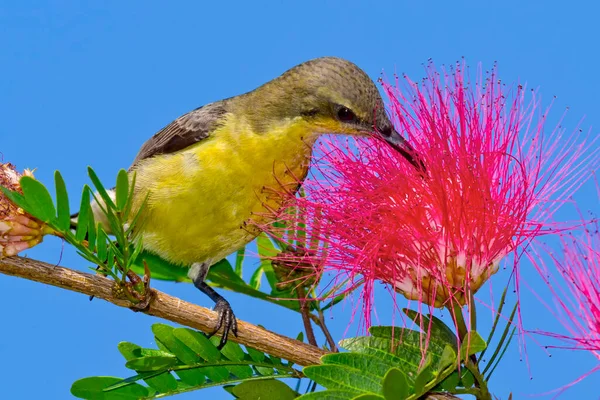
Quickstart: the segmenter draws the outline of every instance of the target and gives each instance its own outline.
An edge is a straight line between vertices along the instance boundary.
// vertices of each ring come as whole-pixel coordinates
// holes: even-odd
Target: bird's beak
[[[418,170],[425,174],[426,170],[425,164],[407,140],[402,137],[398,132],[393,129],[392,128],[390,136],[382,136],[382,138],[392,146],[396,150],[410,163]]]

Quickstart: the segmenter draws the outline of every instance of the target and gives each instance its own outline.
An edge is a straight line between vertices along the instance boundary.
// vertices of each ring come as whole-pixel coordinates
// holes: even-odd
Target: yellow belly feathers
[[[294,189],[296,182],[306,176],[312,147],[317,136],[300,120],[292,120],[284,125],[259,134],[253,133],[248,125],[230,117],[225,124],[199,143],[177,153],[159,156],[142,161],[136,168],[136,201],[137,205],[149,193],[142,224],[138,233],[146,249],[173,263],[188,267],[195,262],[206,262],[213,263],[225,257],[254,239],[257,232],[243,227],[250,218],[261,223],[265,219],[259,215],[267,212],[265,204],[277,209],[281,204],[268,188],[283,191],[282,184]]]

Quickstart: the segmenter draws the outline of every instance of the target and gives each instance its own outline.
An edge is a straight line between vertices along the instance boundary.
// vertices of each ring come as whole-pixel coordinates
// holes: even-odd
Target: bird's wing
[[[158,155],[172,153],[186,148],[208,137],[213,130],[217,127],[221,118],[227,111],[224,102],[217,102],[203,106],[184,115],[178,118],[158,132],[147,141],[144,144],[137,155],[130,170],[134,168],[139,161]]]

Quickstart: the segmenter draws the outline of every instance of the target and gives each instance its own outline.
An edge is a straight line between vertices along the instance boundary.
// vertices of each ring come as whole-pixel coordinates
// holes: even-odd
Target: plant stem
[[[487,382],[482,375],[479,370],[479,365],[475,364],[469,359],[465,364],[467,368],[473,375],[477,383],[477,387],[479,390],[479,394],[476,396],[478,400],[493,400],[491,395],[487,387]]]
[[[487,387],[487,382],[479,370],[479,366],[476,355],[474,354],[464,361],[464,364],[468,370],[472,373],[476,380],[476,387],[480,392],[475,396],[479,400],[492,400],[492,398]],[[450,313],[454,316],[454,320],[461,342],[468,339],[467,333],[468,332],[461,306],[455,303],[452,307],[448,307]]]
[[[319,316],[319,321],[318,326],[320,327],[324,334],[331,351],[334,352],[338,352],[338,350],[337,345],[330,332],[325,322],[324,313],[320,308],[318,312]]]
[[[307,306],[306,292],[304,288],[299,285],[296,290],[300,307],[300,312],[305,330],[307,338],[308,343],[316,347],[318,347],[313,328],[311,323],[310,316],[310,311],[308,305]]]
[[[447,307],[452,317],[457,329],[459,340],[462,342],[466,337],[468,331],[462,311],[462,307],[457,303]]]
[[[461,344],[464,340],[468,340],[468,335],[467,337],[469,331],[466,324],[462,310],[462,307],[457,303],[452,306],[452,308],[448,307],[450,312],[454,317],[454,322],[455,322]],[[476,366],[477,364],[477,356],[474,354],[469,357]]]

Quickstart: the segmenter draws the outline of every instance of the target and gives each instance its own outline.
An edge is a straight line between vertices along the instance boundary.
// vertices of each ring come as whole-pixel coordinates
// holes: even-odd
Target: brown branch
[[[40,261],[19,257],[13,257],[0,260],[0,273],[27,279],[51,285],[103,299],[120,307],[131,307],[131,302],[113,296],[113,281],[103,277],[48,264]],[[243,321],[238,321],[238,337],[230,336],[230,340],[243,344],[264,352],[293,362],[301,366],[320,364],[320,359],[326,352],[318,348],[275,333]],[[204,307],[189,303],[177,298],[155,290],[153,298],[148,309],[141,312],[206,332],[212,332],[217,320],[217,313]]]
[[[19,257],[0,259],[0,273],[27,279],[96,297],[107,301],[121,307],[129,308],[132,304],[128,301],[113,296],[113,281],[104,277],[81,272],[35,260]],[[243,344],[264,352],[293,362],[301,366],[320,364],[320,357],[328,353],[318,348],[275,333],[246,322],[238,321],[238,337],[230,336],[230,340]],[[154,290],[154,296],[150,304],[149,309],[141,312],[206,332],[212,332],[216,323],[217,313],[211,310],[190,303],[158,291]],[[459,398],[449,394],[431,394],[425,399],[430,400],[459,400]]]

